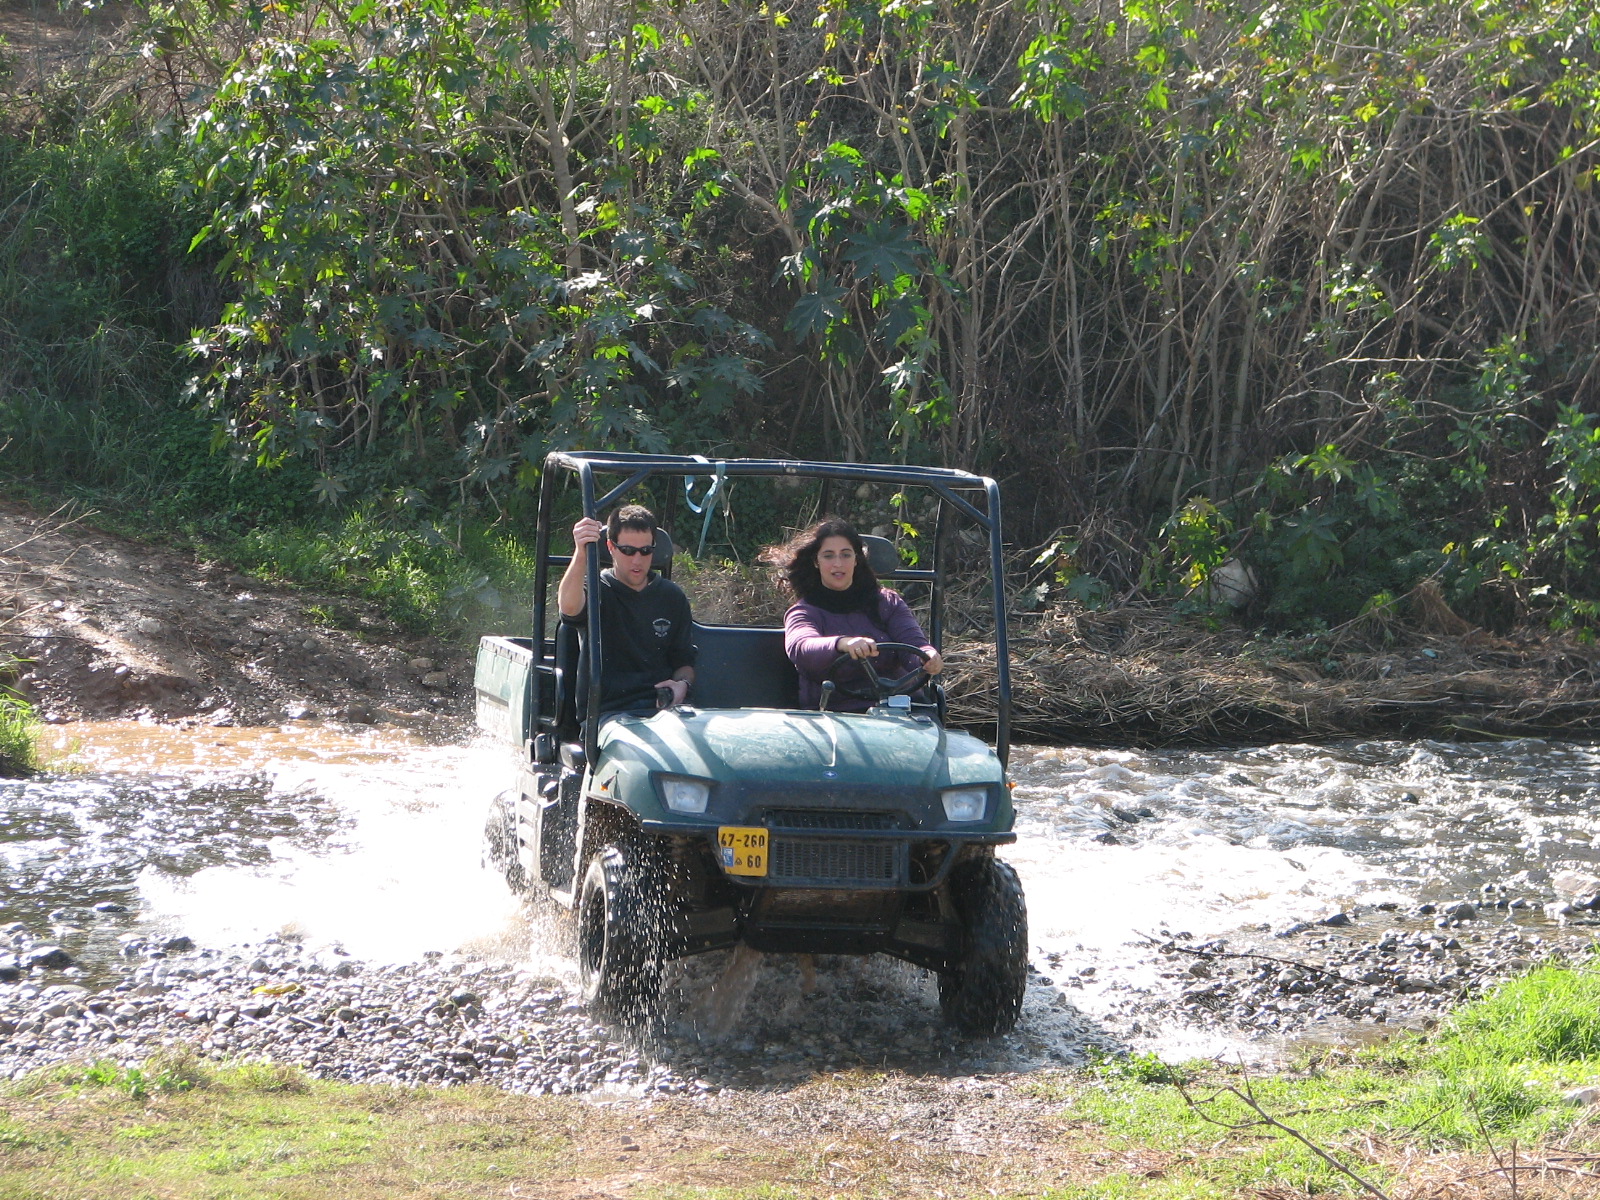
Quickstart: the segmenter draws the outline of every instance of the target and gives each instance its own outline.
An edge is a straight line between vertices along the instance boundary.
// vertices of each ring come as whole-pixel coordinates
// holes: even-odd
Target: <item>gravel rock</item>
[[[595,1023],[559,982],[500,964],[467,963],[441,956],[415,964],[373,966],[343,958],[343,974],[298,944],[281,941],[223,951],[193,948],[153,951],[143,939],[130,938],[123,945],[136,948],[125,979],[94,992],[72,985],[14,987],[0,992],[0,1078],[15,1077],[55,1062],[82,1059],[92,1039],[96,1056],[132,1064],[178,1040],[214,1058],[263,1057],[300,1064],[317,1078],[401,1084],[487,1082],[509,1090],[534,1093],[585,1092],[601,1087],[633,1093],[688,1091],[692,1078],[639,1054],[639,1045]],[[55,962],[48,947],[34,947],[25,958]],[[471,972],[473,988],[461,987],[462,973]],[[261,995],[261,987],[282,988],[281,995]]]
[[[1600,900],[1600,876],[1573,870],[1558,872],[1551,877],[1550,885],[1559,897],[1573,901],[1579,908],[1594,908]]]

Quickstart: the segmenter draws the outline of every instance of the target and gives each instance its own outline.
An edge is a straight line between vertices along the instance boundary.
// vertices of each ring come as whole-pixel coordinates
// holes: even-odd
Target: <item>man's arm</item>
[[[669,679],[658,682],[655,687],[667,687],[672,691],[673,697],[672,702],[674,706],[684,704],[686,700],[695,676],[694,667],[686,665],[677,669]]]
[[[586,517],[576,522],[573,527],[574,552],[558,585],[558,607],[562,616],[575,617],[584,612],[586,600],[585,592],[589,547],[597,542],[604,528],[598,520]]]
[[[655,686],[672,688],[674,705],[684,703],[695,678],[694,660],[697,656],[697,648],[691,640],[693,627],[692,616],[687,600],[680,592],[681,604],[681,615],[676,624],[676,633],[669,651],[669,661],[676,665],[670,679],[659,682]]]

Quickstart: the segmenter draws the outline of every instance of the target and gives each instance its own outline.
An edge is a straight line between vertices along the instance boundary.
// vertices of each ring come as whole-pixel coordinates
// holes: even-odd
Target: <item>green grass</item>
[[[1,1101],[0,1133],[0,1199],[122,1200],[176,1196],[221,1200],[225,1197],[403,1196],[507,1193],[503,1179],[544,1179],[566,1141],[558,1131],[534,1127],[536,1112],[502,1093],[409,1091],[316,1084],[288,1069],[251,1064],[228,1068],[205,1067],[179,1057],[140,1068],[96,1067],[53,1073]]]
[[[198,548],[267,580],[319,588],[376,602],[391,617],[412,631],[439,634],[525,631],[534,566],[529,546],[521,539],[480,520],[463,520],[452,526],[392,520],[367,508],[321,521],[255,528],[233,537],[198,537]],[[313,616],[324,623],[340,623],[339,614],[330,612]]]
[[[1389,1195],[1416,1191],[1422,1179],[1490,1172],[1514,1141],[1525,1164],[1559,1139],[1567,1153],[1596,1148],[1588,1112],[1562,1102],[1562,1090],[1600,1077],[1600,972],[1587,968],[1544,967],[1463,1008],[1434,1036],[1304,1060],[1292,1070],[1266,1075],[1210,1063],[1171,1067],[1149,1057],[1102,1060],[1085,1070],[992,1081],[992,1102],[961,1095],[957,1107],[993,1102],[995,1138],[1010,1138],[1016,1095],[1044,1101],[1054,1120],[1031,1151],[1013,1150],[1009,1139],[976,1156],[900,1137],[904,1079],[891,1073],[855,1072],[819,1078],[778,1101],[756,1096],[742,1109],[684,1101],[606,1106],[572,1098],[526,1098],[483,1089],[379,1089],[313,1082],[290,1068],[259,1063],[218,1068],[176,1051],[132,1069],[106,1064],[55,1069],[0,1090],[0,1200],[230,1200],[358,1195],[373,1198],[620,1194],[675,1200],[810,1200],[815,1197],[1044,1196],[1056,1200],[1207,1200],[1241,1196],[1358,1195],[1362,1188],[1306,1144],[1307,1140]],[[751,1140],[750,1126],[789,1109],[805,1117]],[[1038,1109],[1028,1108],[1019,1127],[1038,1140]],[[638,1152],[618,1153],[637,1136]]]
[[[1087,1078],[1059,1077],[1032,1087],[1037,1094],[1062,1101],[1061,1119],[1110,1155],[1153,1156],[1161,1165],[1149,1174],[1119,1173],[1049,1194],[1062,1199],[1079,1196],[1210,1197],[1280,1189],[1286,1194],[1355,1194],[1359,1187],[1302,1142],[1263,1119],[1264,1114],[1293,1129],[1381,1189],[1396,1185],[1403,1150],[1436,1155],[1491,1156],[1514,1142],[1527,1154],[1589,1121],[1588,1113],[1563,1101],[1564,1090],[1600,1079],[1600,971],[1589,965],[1578,968],[1547,966],[1507,983],[1459,1011],[1431,1038],[1406,1037],[1391,1044],[1302,1063],[1295,1071],[1264,1075],[1202,1063],[1160,1071],[1147,1059],[1102,1061]]]
[[[37,766],[36,742],[38,727],[37,718],[30,704],[0,687],[0,777],[24,772]]]

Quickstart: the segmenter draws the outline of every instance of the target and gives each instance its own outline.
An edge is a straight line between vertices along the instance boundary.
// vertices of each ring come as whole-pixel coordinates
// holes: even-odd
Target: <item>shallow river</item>
[[[1340,912],[1458,899],[1507,883],[1510,894],[1538,894],[1555,867],[1589,868],[1600,856],[1600,749],[1521,739],[1496,743],[1377,742],[1151,752],[1019,747],[1013,759],[1020,841],[1005,854],[1023,874],[1035,964],[1045,982],[1070,980],[1070,991],[1030,992],[1023,1039],[1035,1049],[1082,1034],[1083,1022],[1103,1021],[1115,1040],[1171,1055],[1225,1051],[1239,1038],[1158,1019],[1116,1025],[1116,1014],[1173,972],[1154,946],[1169,938],[1271,947],[1273,931]],[[510,778],[504,750],[484,743],[442,741],[427,729],[176,729],[109,724],[56,727],[56,751],[73,769],[0,785],[0,919],[52,936],[81,959],[80,982],[103,982],[118,971],[118,934],[185,934],[203,946],[227,946],[287,932],[312,944],[336,943],[368,962],[407,961],[434,950],[508,960],[572,978],[559,944],[530,931],[529,915],[480,861],[481,818],[488,798]],[[1557,932],[1537,905],[1494,916],[1533,934]],[[879,982],[922,995],[916,972],[886,967]]]

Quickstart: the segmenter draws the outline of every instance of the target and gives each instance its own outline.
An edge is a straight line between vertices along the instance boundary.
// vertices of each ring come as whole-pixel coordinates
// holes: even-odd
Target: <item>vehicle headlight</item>
[[[948,820],[956,822],[969,822],[983,819],[987,807],[988,789],[982,787],[945,790],[942,794],[943,806]]]
[[[691,814],[703,814],[707,809],[711,787],[706,782],[680,778],[663,778],[660,782],[664,800],[668,809],[675,812]]]

